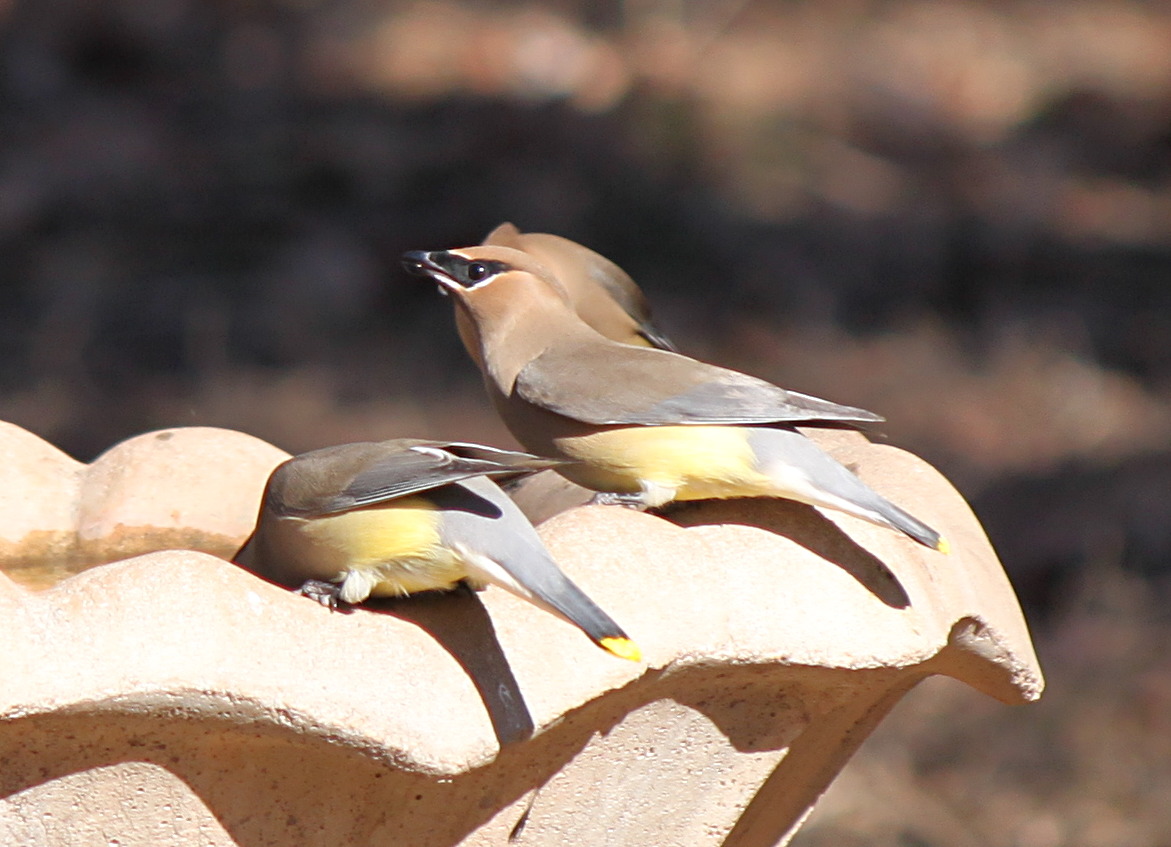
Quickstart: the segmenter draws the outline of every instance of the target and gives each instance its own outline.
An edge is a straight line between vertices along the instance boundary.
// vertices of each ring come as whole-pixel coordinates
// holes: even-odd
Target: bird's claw
[[[594,505],[614,505],[645,511],[648,507],[642,493],[597,492],[589,502]]]
[[[334,583],[318,580],[308,580],[295,592],[301,595],[313,600],[331,611],[338,611],[340,601],[339,597],[341,589],[340,585]]]

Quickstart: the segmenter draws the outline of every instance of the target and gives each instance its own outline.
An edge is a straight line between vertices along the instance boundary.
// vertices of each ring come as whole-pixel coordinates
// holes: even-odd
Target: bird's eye
[[[467,266],[466,274],[469,281],[474,283],[482,281],[489,276],[489,270],[485,264],[474,262]]]

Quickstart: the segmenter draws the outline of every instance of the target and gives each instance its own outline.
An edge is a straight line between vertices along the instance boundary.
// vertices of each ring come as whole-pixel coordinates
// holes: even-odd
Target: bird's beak
[[[405,270],[412,275],[427,277],[431,278],[439,284],[440,293],[446,296],[450,292],[462,288],[445,268],[441,260],[448,255],[446,251],[411,251],[404,253],[402,263]]]
[[[425,251],[410,251],[403,254],[402,261],[403,267],[409,273],[419,276],[431,276],[441,270],[432,257],[435,254]]]

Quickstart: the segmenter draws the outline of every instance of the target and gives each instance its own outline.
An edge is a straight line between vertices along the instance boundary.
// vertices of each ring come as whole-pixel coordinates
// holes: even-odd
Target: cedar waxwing
[[[782,497],[841,511],[900,531],[924,545],[946,553],[948,544],[936,531],[882,497],[793,427],[814,422],[861,425],[883,420],[877,414],[785,390],[759,379],[663,350],[619,344],[598,334],[578,318],[561,283],[523,250],[482,246],[449,251],[407,253],[403,263],[410,272],[431,277],[450,293],[471,327],[472,356],[481,367],[489,394],[509,430],[530,451],[575,462],[556,469],[569,480],[604,494],[599,500],[655,507],[671,501],[756,496]]]
[[[568,294],[575,310],[581,319],[604,336],[621,343],[675,350],[675,346],[652,324],[650,304],[642,291],[628,274],[606,257],[570,239],[547,233],[521,233],[512,223],[503,223],[491,232],[483,242],[484,246],[503,246],[520,250],[532,256],[559,280]],[[463,338],[467,331],[466,316],[457,310],[457,325]]]
[[[255,531],[237,555],[236,562],[259,575],[294,588],[332,608],[340,600],[354,605],[372,596],[401,596],[421,591],[454,589],[462,582],[477,590],[493,583],[574,624],[601,647],[621,658],[640,661],[640,652],[619,626],[559,569],[528,520],[488,476],[515,476],[559,465],[559,461],[472,444],[401,439],[377,443],[355,443],[316,450],[289,459],[272,472],[265,491]]]

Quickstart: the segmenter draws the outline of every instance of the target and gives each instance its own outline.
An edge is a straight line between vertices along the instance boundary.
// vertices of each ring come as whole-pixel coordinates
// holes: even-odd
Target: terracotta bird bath
[[[120,444],[87,467],[15,425],[0,428],[0,640],[0,843],[27,845],[520,845],[769,845],[787,842],[848,757],[901,696],[927,675],[946,674],[1010,705],[1038,698],[1043,682],[1018,603],[992,548],[966,503],[937,472],[912,455],[847,432],[821,433],[820,443],[879,490],[946,534],[954,551],[946,557],[861,521],[788,502],[749,500],[688,505],[662,517],[609,506],[575,507],[542,523],[541,534],[564,569],[643,647],[645,664],[625,663],[598,650],[574,628],[496,589],[470,595],[420,596],[336,614],[225,561],[250,532],[266,475],[286,454],[244,433],[198,427],[149,433]]]

